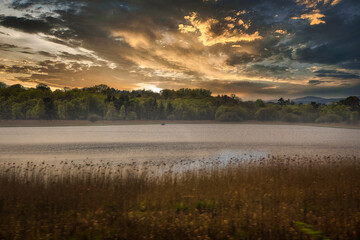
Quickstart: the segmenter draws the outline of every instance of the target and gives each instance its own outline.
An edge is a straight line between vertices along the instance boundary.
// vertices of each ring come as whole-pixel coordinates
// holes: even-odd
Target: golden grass
[[[301,157],[272,156],[263,159],[244,161],[233,159],[224,166],[220,162],[193,171],[175,172],[178,166],[168,169],[164,172],[155,172],[162,167],[149,164],[140,169],[136,167],[103,163],[84,163],[64,162],[55,166],[44,163],[37,164],[33,163],[22,164],[8,163],[0,163],[0,239],[321,239],[327,237],[331,239],[360,239],[360,159],[356,157],[343,157],[337,156],[305,158]]]

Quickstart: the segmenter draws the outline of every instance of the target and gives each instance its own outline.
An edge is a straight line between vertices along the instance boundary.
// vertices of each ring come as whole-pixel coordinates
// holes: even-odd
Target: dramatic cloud
[[[312,12],[305,14],[303,14],[299,17],[293,17],[293,19],[308,19],[310,21],[310,25],[315,25],[324,23],[326,22],[322,19],[326,16],[323,14],[322,14],[317,10],[313,10]]]
[[[301,14],[301,16],[299,17],[294,17],[291,19],[308,19],[310,23],[310,25],[324,24],[326,20],[322,20],[325,18],[325,15],[320,12],[320,8],[328,8],[336,5],[342,0],[297,0],[298,5],[303,5],[307,7],[305,8],[311,11],[308,13]]]
[[[342,0],[296,0],[297,3],[301,5],[305,5],[308,8],[315,8],[319,6],[319,5],[321,6],[325,5],[330,6],[328,5],[333,6],[339,3]]]
[[[314,80],[309,80],[308,84],[313,85],[319,85],[325,83],[331,82],[332,81],[328,81]]]
[[[7,16],[9,17],[4,17],[0,20],[0,24],[5,27],[8,27],[17,29],[31,33],[44,32],[49,32],[52,27],[46,22],[42,20],[36,20],[28,19],[23,17],[19,18],[11,16]]]
[[[189,25],[179,24],[179,30],[183,33],[194,33],[199,35],[198,38],[205,46],[211,46],[217,44],[237,43],[242,41],[247,42],[251,42],[262,38],[257,31],[251,34],[243,32],[250,27],[251,23],[250,21],[246,23],[241,18],[228,16],[222,20],[225,20],[222,22],[217,19],[211,18],[202,21],[196,12],[192,12],[190,16],[185,16],[184,19],[189,21]],[[241,15],[240,13],[235,15]]]
[[[360,79],[360,77],[359,75],[346,72],[342,71],[334,70],[320,70],[313,72],[316,73],[316,76],[321,77],[329,77],[343,79]]]
[[[240,53],[232,55],[228,58],[226,62],[227,64],[232,66],[244,64],[252,62],[254,59],[256,57],[245,52],[242,53]]]
[[[234,93],[244,98],[255,99],[259,97],[267,98],[300,96],[305,94],[332,95],[345,95],[359,90],[360,62],[360,2],[356,0],[298,0],[290,1],[276,0],[272,1],[198,0],[110,0],[96,1],[3,0],[0,4],[0,81],[10,84],[20,83],[26,86],[33,86],[40,82],[55,87],[84,87],[104,83],[120,89],[144,88],[157,90],[165,88],[202,87],[210,89],[215,94]]]

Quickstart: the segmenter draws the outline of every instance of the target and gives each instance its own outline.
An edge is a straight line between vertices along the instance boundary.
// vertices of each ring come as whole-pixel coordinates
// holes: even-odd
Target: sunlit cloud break
[[[189,21],[189,25],[179,24],[179,30],[183,33],[193,33],[197,35],[200,42],[201,42],[206,46],[211,46],[216,44],[220,44],[235,43],[243,41],[247,42],[251,42],[262,38],[257,31],[251,34],[244,33],[244,32],[241,28],[245,29],[245,30],[249,28],[250,23],[247,24],[246,25],[242,19],[234,19],[230,17],[226,17],[224,20],[228,22],[223,26],[218,25],[220,22],[218,19],[210,18],[205,20],[201,20],[196,12],[192,12],[189,16],[185,16],[184,19]],[[212,31],[216,25],[221,28],[221,33],[217,34]]]

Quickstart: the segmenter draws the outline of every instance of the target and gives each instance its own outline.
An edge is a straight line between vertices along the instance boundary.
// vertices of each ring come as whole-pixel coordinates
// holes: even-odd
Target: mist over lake
[[[66,160],[73,161],[82,161],[86,160],[99,161],[112,161],[121,163],[130,162],[140,163],[146,161],[175,163],[184,160],[190,159],[194,161],[204,159],[208,160],[217,159],[226,161],[231,158],[244,159],[251,157],[265,157],[269,155],[296,155],[306,156],[323,155],[360,156],[360,130],[352,129],[282,125],[230,124],[168,124],[164,126],[155,125],[95,126],[49,127],[21,127],[9,128],[5,127],[0,129],[0,161],[16,161],[20,162],[31,161],[45,161],[53,163]]]

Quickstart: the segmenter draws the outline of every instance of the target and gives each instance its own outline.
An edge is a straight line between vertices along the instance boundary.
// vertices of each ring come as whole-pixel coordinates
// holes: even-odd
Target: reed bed
[[[121,164],[110,162],[63,162],[52,165],[46,162],[32,163],[15,163],[9,162],[0,164],[0,239],[203,239],[360,239],[360,161],[359,157],[323,156],[306,157],[300,156],[269,156],[265,158],[231,159],[227,162],[219,161],[210,161],[196,162],[189,160],[174,164],[150,162]]]

